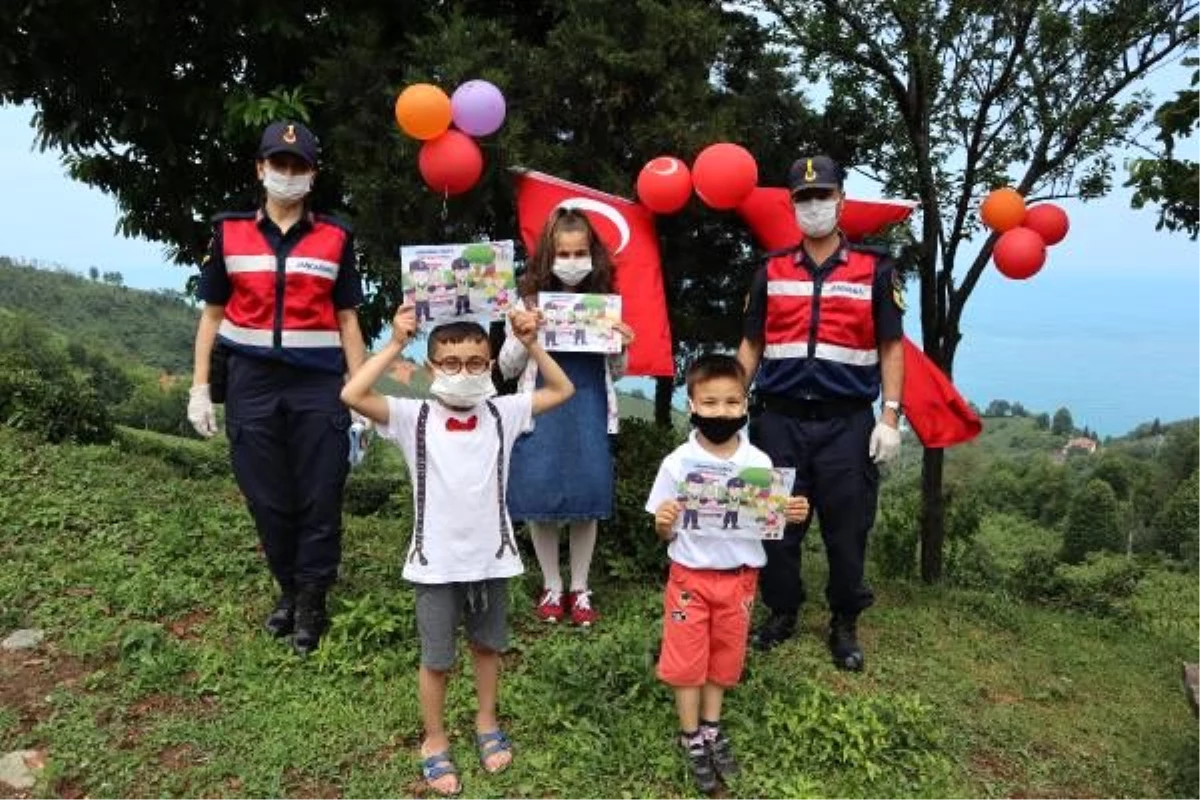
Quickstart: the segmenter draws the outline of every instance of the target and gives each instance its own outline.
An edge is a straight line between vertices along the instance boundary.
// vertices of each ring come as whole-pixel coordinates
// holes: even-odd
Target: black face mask
[[[693,412],[690,417],[691,424],[707,439],[715,444],[723,444],[735,435],[746,425],[748,418],[746,414],[736,417],[705,417]]]

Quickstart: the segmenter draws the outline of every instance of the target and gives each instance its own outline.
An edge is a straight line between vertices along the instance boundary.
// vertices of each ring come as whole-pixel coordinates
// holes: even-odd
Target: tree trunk
[[[671,402],[674,389],[674,381],[672,377],[657,377],[655,381],[655,395],[654,399],[655,415],[655,423],[659,426],[668,428],[672,426],[672,413]]]
[[[935,583],[941,579],[943,566],[944,525],[944,503],[942,491],[943,479],[944,449],[924,449],[922,480],[921,542],[921,579],[927,583]]]

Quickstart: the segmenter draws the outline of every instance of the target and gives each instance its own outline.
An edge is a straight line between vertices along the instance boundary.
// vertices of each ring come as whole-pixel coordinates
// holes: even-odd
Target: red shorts
[[[670,569],[664,600],[663,642],[657,669],[658,678],[671,686],[701,686],[707,683],[728,687],[738,684],[744,666],[751,614],[757,586],[758,568],[745,567],[734,570],[699,570],[673,563]]]

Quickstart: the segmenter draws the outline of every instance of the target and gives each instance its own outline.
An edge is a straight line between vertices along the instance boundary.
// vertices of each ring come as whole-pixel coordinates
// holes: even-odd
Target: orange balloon
[[[449,128],[452,116],[451,99],[439,88],[431,84],[420,83],[408,86],[399,95],[395,104],[395,116],[398,124],[405,133],[419,140],[428,140],[438,137]]]
[[[1023,196],[1012,187],[1004,187],[993,191],[986,197],[980,208],[980,216],[985,225],[997,232],[1004,232],[1020,226],[1026,214],[1026,209]]]

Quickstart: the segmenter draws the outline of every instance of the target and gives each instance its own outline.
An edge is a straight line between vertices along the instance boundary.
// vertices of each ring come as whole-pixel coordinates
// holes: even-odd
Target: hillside
[[[421,796],[413,754],[421,730],[416,695],[418,649],[411,591],[396,576],[408,526],[407,500],[380,516],[347,516],[343,576],[334,592],[332,629],[318,654],[304,662],[258,630],[273,598],[250,519],[225,467],[224,441],[190,442],[140,434],[114,447],[50,446],[0,427],[0,531],[0,636],[25,626],[42,629],[47,640],[34,652],[0,654],[0,738],[13,748],[40,750],[49,765],[37,787],[10,797],[156,796],[337,797]],[[1139,582],[1121,617],[1107,617],[1022,602],[991,587],[973,590],[887,579],[872,570],[877,602],[861,627],[869,665],[861,676],[836,672],[822,642],[826,613],[818,595],[804,612],[802,635],[768,655],[751,653],[745,682],[727,698],[724,720],[745,764],[728,797],[1196,797],[1196,724],[1180,688],[1179,662],[1195,658],[1197,585],[1194,574],[1155,571]],[[694,796],[671,736],[676,726],[671,696],[652,673],[662,606],[658,571],[617,576],[610,568],[593,574],[604,617],[591,633],[539,626],[529,612],[538,577],[532,569],[512,583],[513,651],[505,658],[501,720],[518,746],[514,770],[486,777],[474,762],[469,666],[452,675],[447,723],[470,796],[547,797]],[[606,525],[597,565],[618,563],[630,541]],[[813,586],[824,584],[824,556],[815,545],[806,549],[804,573]],[[521,537],[527,569],[533,556]]]
[[[190,372],[198,312],[181,294],[167,291],[147,292],[93,281],[71,272],[36,269],[0,255],[0,309],[29,315],[56,332],[123,362],[131,362],[176,374]]]

